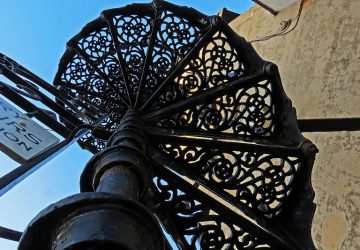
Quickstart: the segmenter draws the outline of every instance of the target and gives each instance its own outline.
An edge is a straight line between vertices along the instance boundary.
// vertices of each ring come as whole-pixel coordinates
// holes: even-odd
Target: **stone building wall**
[[[298,118],[360,117],[360,0],[306,0],[298,25],[293,31],[286,35],[274,38],[261,42],[254,42],[253,46],[263,58],[276,63],[279,67],[285,89],[297,110]],[[321,250],[344,249],[360,249],[360,136],[360,132],[334,132],[332,133],[306,133],[305,136],[314,142],[320,150],[314,168],[312,178],[314,189],[316,193],[315,201],[317,208],[313,223],[312,234],[316,247]],[[280,30],[282,21],[292,19],[291,28],[295,23],[295,19],[298,13],[300,0],[274,16],[261,7],[256,5],[230,23],[231,27],[239,34],[250,41],[272,34]]]

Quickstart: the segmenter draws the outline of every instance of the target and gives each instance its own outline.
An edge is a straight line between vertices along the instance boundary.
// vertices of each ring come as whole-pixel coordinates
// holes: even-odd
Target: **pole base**
[[[143,206],[138,203],[132,201],[119,198],[119,196],[107,193],[83,193],[66,198],[61,201],[51,205],[36,216],[26,229],[20,241],[18,250],[70,250],[106,249],[117,250],[138,250],[142,249],[155,250],[164,249],[164,239],[162,231],[155,217]]]

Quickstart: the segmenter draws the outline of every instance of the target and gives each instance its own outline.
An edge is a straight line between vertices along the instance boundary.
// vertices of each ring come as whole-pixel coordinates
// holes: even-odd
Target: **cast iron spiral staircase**
[[[92,181],[95,162],[100,163],[104,151],[111,153],[115,145],[122,144],[121,150],[136,150],[151,166],[151,170],[137,169],[137,176],[150,175],[151,183],[144,182],[138,199],[158,220],[163,230],[171,236],[173,243],[166,244],[186,249],[313,249],[310,227],[314,209],[310,175],[316,149],[313,144],[302,136],[298,128],[295,111],[289,99],[284,92],[276,65],[260,58],[251,45],[238,35],[218,16],[206,16],[191,8],[181,7],[162,1],[155,1],[151,4],[134,4],[115,9],[105,10],[99,18],[86,25],[83,30],[68,42],[66,51],[60,62],[54,85],[73,105],[57,100],[63,107],[85,123],[90,123],[107,113],[107,119],[80,140],[81,146],[96,154],[84,171],[81,182],[82,192],[95,192],[98,187]],[[19,249],[29,249],[29,241],[34,241],[36,230],[44,230],[44,222],[39,226],[39,220],[54,219],[54,211],[60,206],[70,206],[68,200],[49,208],[32,222],[23,235]],[[87,199],[102,200],[99,195],[84,193]],[[74,125],[63,119],[69,129],[74,129]],[[49,229],[43,240],[51,238]],[[103,203],[109,203],[116,198],[111,197]],[[70,202],[82,203],[75,198]],[[54,245],[52,249],[65,249]]]

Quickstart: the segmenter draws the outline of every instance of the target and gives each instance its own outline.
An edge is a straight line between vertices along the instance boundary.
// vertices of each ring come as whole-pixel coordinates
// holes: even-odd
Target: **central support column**
[[[94,156],[87,164],[82,174],[80,184],[82,193],[65,199],[49,207],[39,214],[30,224],[24,233],[20,243],[19,249],[34,250],[50,249],[55,250],[108,250],[115,250],[119,249],[136,250],[144,249],[153,250],[159,250],[164,249],[164,241],[163,234],[157,220],[151,212],[140,203],[141,198],[145,195],[152,182],[152,168],[147,156],[147,143],[143,128],[143,123],[135,110],[129,110],[124,117],[117,130],[110,138],[105,149]]]
[[[146,154],[147,147],[147,143],[143,128],[143,124],[137,113],[137,111],[130,109],[125,115],[116,132],[110,138],[105,149],[100,153],[96,155],[90,160],[85,168],[81,177],[81,192],[102,192],[115,193],[125,198],[138,201],[150,186],[152,179],[152,168]]]

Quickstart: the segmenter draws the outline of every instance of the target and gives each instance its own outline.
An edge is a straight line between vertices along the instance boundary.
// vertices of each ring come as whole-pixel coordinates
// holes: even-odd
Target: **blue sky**
[[[52,82],[56,72],[58,62],[64,51],[66,42],[73,36],[80,31],[83,26],[99,16],[102,10],[110,8],[120,7],[133,2],[148,2],[150,1],[94,0],[30,0],[0,0],[0,52],[14,59],[18,62],[49,82]],[[37,213],[50,204],[72,194],[79,192],[79,176],[85,164],[91,155],[74,144],[59,156],[55,158],[20,184],[0,198],[0,225],[21,231],[25,228],[28,223]],[[242,13],[252,5],[252,0],[229,0],[225,1],[211,0],[172,0],[174,4],[190,6],[208,15],[216,14],[223,6],[235,12]],[[0,175],[4,174],[18,165],[0,152]],[[16,249],[18,243],[0,239],[0,250],[11,250]]]

